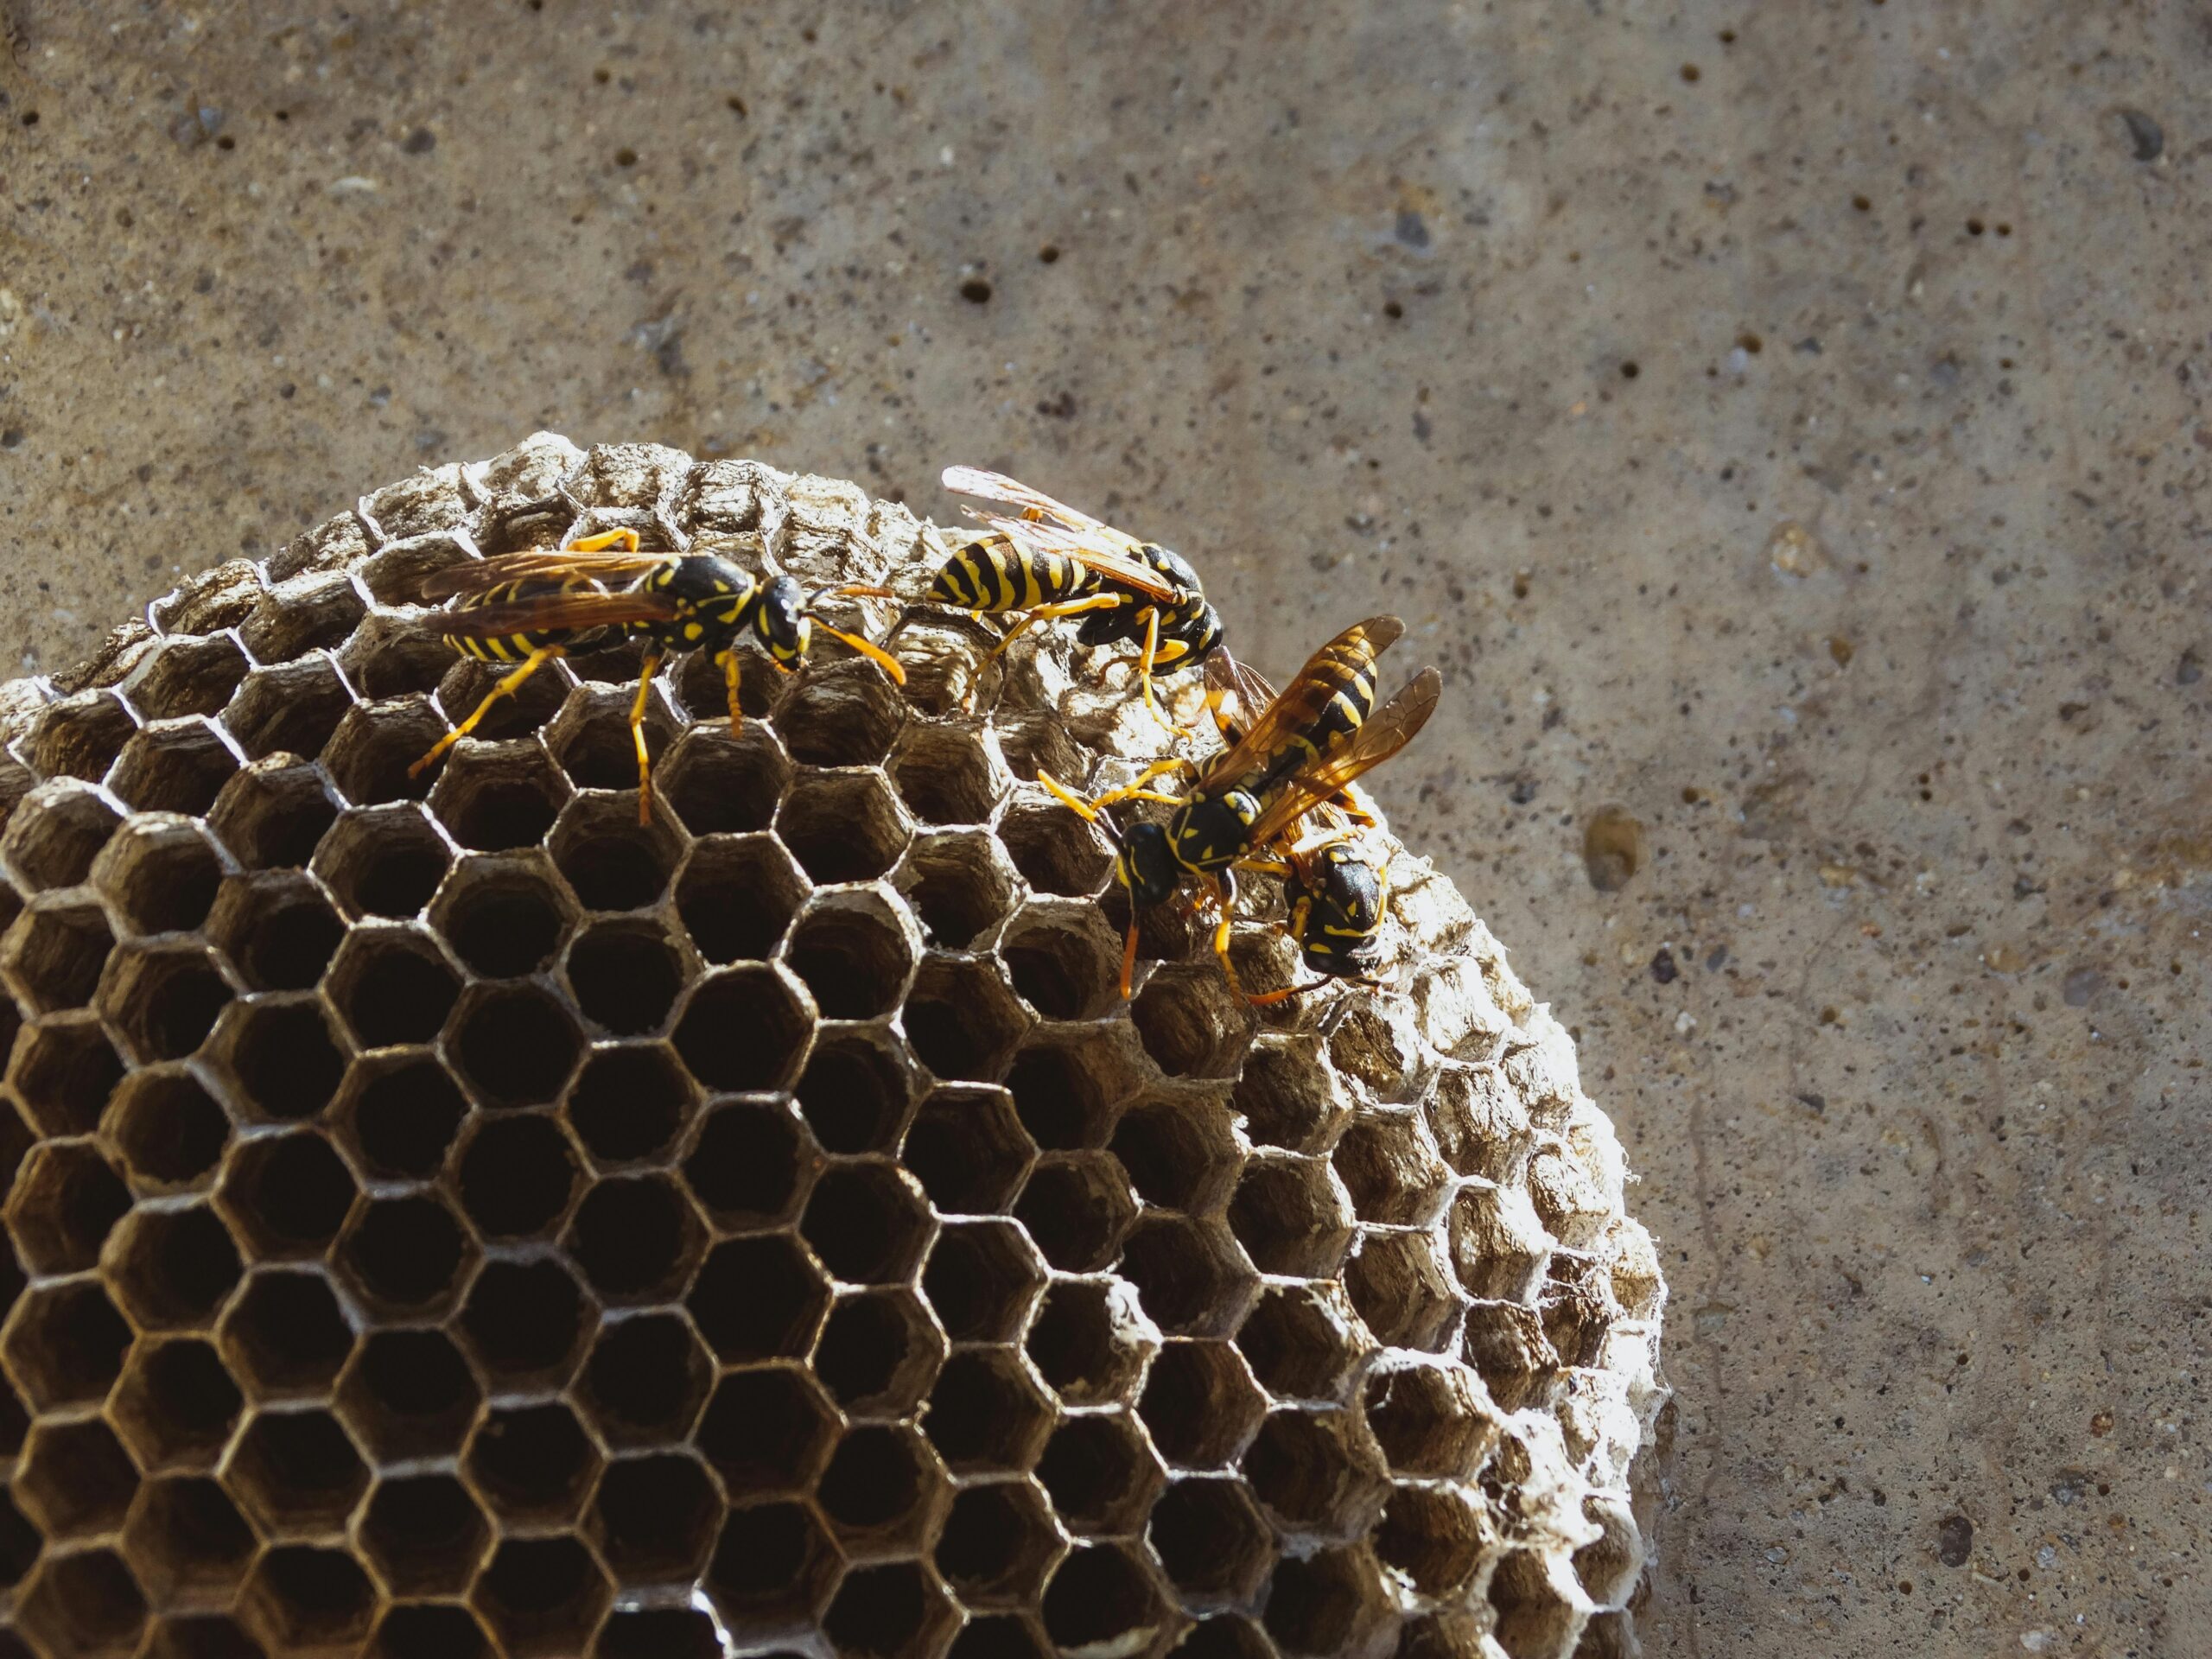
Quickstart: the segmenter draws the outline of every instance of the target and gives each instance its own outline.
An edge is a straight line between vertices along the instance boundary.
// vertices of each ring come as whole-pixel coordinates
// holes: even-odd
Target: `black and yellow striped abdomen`
[[[1058,553],[1020,549],[1006,534],[994,532],[969,542],[955,552],[938,571],[928,596],[933,601],[965,610],[993,613],[1038,608],[1082,595],[1096,585],[1093,573],[1074,558]]]
[[[538,650],[555,645],[582,651],[606,642],[609,635],[620,631],[600,627],[582,630],[557,627],[482,638],[454,633],[443,635],[445,645],[462,655],[486,663],[520,664]],[[603,590],[601,582],[584,575],[571,575],[564,577],[531,577],[500,585],[470,598],[461,607],[461,612],[527,601],[552,594]]]

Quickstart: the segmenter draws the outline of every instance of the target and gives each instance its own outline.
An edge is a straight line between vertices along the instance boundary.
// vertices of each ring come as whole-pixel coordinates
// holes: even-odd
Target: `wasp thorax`
[[[1198,795],[1177,810],[1169,829],[1175,859],[1185,868],[1193,872],[1210,873],[1225,869],[1249,850],[1246,831],[1260,815],[1261,804],[1250,792],[1238,789],[1227,791],[1217,799]]]
[[[1132,826],[1123,834],[1116,863],[1116,875],[1138,906],[1161,904],[1173,894],[1182,874],[1166,827],[1147,821]]]

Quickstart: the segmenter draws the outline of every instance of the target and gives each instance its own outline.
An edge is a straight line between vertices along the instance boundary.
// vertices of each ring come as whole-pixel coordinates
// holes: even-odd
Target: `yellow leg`
[[[1145,787],[1154,779],[1172,771],[1189,768],[1192,763],[1180,757],[1173,757],[1150,764],[1134,782],[1088,801],[1042,770],[1038,772],[1038,781],[1064,804],[1089,821],[1096,822],[1102,809],[1128,800],[1140,800],[1170,805],[1182,805],[1184,798],[1159,791]]]
[[[1232,994],[1243,995],[1230,958],[1230,950],[1236,892],[1233,876],[1225,870],[1214,879],[1213,897],[1218,907],[1218,919],[1214,933],[1213,948]]]
[[[1039,769],[1038,781],[1065,804],[1088,822],[1096,822],[1100,815],[1093,805],[1055,779],[1048,772]]]
[[[721,658],[726,681],[731,735],[735,736],[741,732],[742,718],[740,696],[741,669],[737,652],[733,648],[723,652]]]
[[[601,532],[571,543],[566,550],[595,552],[615,549],[626,553],[637,551],[639,545],[639,533],[633,529],[624,528]]]
[[[1120,994],[1125,1001],[1132,995],[1134,970],[1137,956],[1139,942],[1139,925],[1135,907],[1133,902],[1127,930],[1119,982]]]
[[[639,810],[640,825],[651,823],[650,789],[650,761],[645,725],[652,684],[663,660],[658,653],[648,653],[644,661],[641,677],[628,722],[639,762],[640,798]]]
[[[510,696],[547,661],[564,655],[563,648],[555,644],[536,648],[520,665],[500,680],[471,715],[409,768],[409,777],[416,777],[464,737],[470,734],[500,697]]]
[[[985,659],[992,660],[1003,652],[1014,641],[1035,623],[1102,609],[1116,608],[1126,602],[1124,597],[1116,594],[1094,594],[1079,600],[1039,607],[1023,613],[1020,620],[1002,637]]]

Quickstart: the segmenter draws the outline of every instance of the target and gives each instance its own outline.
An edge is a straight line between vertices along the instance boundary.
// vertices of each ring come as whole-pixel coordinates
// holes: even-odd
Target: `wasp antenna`
[[[878,664],[896,684],[904,686],[906,677],[903,666],[891,654],[858,635],[842,632],[817,617],[817,624],[821,629]]]

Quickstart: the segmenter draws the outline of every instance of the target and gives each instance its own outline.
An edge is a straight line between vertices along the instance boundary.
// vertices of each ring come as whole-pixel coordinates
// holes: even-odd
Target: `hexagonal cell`
[[[434,1174],[442,1165],[467,1111],[467,1103],[447,1071],[431,1056],[384,1056],[357,1062],[349,1076],[339,1116],[367,1169],[375,1175],[423,1178]]]
[[[1492,1637],[1510,1659],[1546,1659],[1563,1652],[1580,1628],[1584,1618],[1567,1587],[1554,1583],[1547,1557],[1532,1548],[1506,1551],[1489,1579],[1486,1595],[1497,1616]]]
[[[926,943],[937,949],[969,950],[1014,909],[1015,874],[998,841],[985,833],[925,833],[913,842],[893,879],[922,924]]]
[[[951,1588],[969,1608],[1028,1605],[1037,1597],[1064,1544],[1050,1506],[1033,1482],[1012,1479],[969,1487],[957,1494],[934,1548],[934,1560]]]
[[[450,753],[428,801],[432,814],[461,847],[483,853],[499,853],[534,848],[541,844],[574,791],[552,760],[534,743],[508,745],[468,744]]]
[[[912,834],[908,820],[880,774],[872,772],[816,775],[793,783],[777,815],[776,826],[780,839],[810,879],[820,885],[865,880],[884,874],[897,862]]]
[[[143,812],[207,813],[227,782],[244,765],[245,757],[233,748],[219,724],[196,717],[149,725],[135,734],[124,747],[109,784],[115,794],[134,810]]]
[[[439,893],[431,912],[431,924],[466,967],[488,979],[512,978],[534,973],[551,962],[569,926],[569,902],[540,855],[464,858]]]
[[[1372,1223],[1420,1225],[1433,1219],[1452,1178],[1416,1109],[1363,1114],[1347,1127],[1335,1150],[1332,1160],[1360,1219]]]
[[[788,965],[808,986],[824,1019],[868,1020],[888,1013],[896,1006],[914,964],[916,954],[899,916],[878,893],[826,894],[799,918],[785,954]]]
[[[56,701],[39,712],[30,730],[25,751],[33,768],[44,778],[65,777],[95,783],[105,776],[136,728],[136,721],[122,699],[108,690],[94,690]]]
[[[539,985],[524,984],[472,987],[454,1014],[449,1043],[464,1079],[482,1103],[492,1108],[512,1108],[555,1101],[563,1091],[582,1050],[582,1039],[560,1001]]]
[[[1184,1341],[1166,1342],[1152,1363],[1137,1408],[1156,1448],[1172,1465],[1185,1468],[1221,1468],[1231,1464],[1255,1430],[1267,1403],[1236,1349],[1224,1341]]]
[[[715,1246],[702,1268],[688,1303],[700,1331],[719,1357],[731,1364],[778,1357],[800,1357],[810,1348],[830,1295],[813,1262],[788,1236],[761,1235],[728,1240]]]
[[[920,1659],[937,1651],[959,1617],[940,1586],[916,1563],[902,1562],[851,1570],[822,1618],[822,1629],[839,1653],[886,1659]]]
[[[1118,1162],[1103,1153],[1050,1154],[1032,1169],[1014,1211],[1051,1266],[1065,1273],[1086,1273],[1102,1269],[1115,1261],[1136,1212],[1136,1199]]]
[[[1265,1286],[1235,1338],[1258,1382],[1279,1400],[1342,1403],[1353,1375],[1370,1347],[1343,1291],[1326,1282]]]
[[[602,1627],[592,1650],[593,1659],[721,1659],[725,1650],[714,1617],[703,1609],[668,1607],[615,1610]]]
[[[302,874],[283,871],[232,877],[219,885],[209,919],[208,935],[238,968],[251,988],[257,991],[304,990],[316,984],[344,937],[344,925],[317,886]]]
[[[940,1212],[986,1215],[1004,1209],[1034,1158],[1034,1148],[1015,1117],[1008,1095],[1000,1089],[956,1085],[934,1089],[924,1100],[906,1135],[903,1160]]]
[[[1059,804],[1024,799],[1010,807],[999,825],[999,835],[1014,866],[1036,893],[1091,899],[1103,890],[1112,873],[1115,853],[1103,834]]]
[[[946,1465],[958,1473],[1027,1469],[1034,1463],[1054,1414],[1027,1367],[1009,1350],[985,1348],[955,1351],[941,1367],[923,1420],[924,1428]]]
[[[793,1109],[781,1103],[739,1101],[722,1103],[706,1114],[683,1169],[694,1196],[718,1221],[734,1228],[755,1226],[793,1215],[811,1172],[810,1154]]]
[[[1094,906],[1067,901],[1033,901],[1017,915],[999,946],[1016,992],[1042,1017],[1053,1020],[1088,1019],[1109,1011],[1120,1002],[1119,977],[1122,943]]]
[[[35,1022],[20,1032],[10,1057],[8,1080],[39,1128],[57,1136],[92,1133],[124,1069],[95,1016],[73,1013]]]
[[[636,790],[639,769],[629,719],[644,657],[634,646],[623,645],[594,653],[573,665],[586,683],[568,701],[546,730],[547,745],[569,780],[579,790],[627,792]],[[641,731],[650,756],[657,762],[667,751],[675,728],[663,698],[650,693]],[[616,679],[620,687],[591,683],[601,679]]]
[[[313,870],[353,918],[379,917],[403,921],[419,916],[445,876],[454,853],[423,809],[412,804],[346,812],[337,820],[314,851]]]
[[[34,788],[16,808],[0,840],[0,852],[20,887],[28,893],[74,887],[87,879],[96,858],[119,826],[121,817],[107,798],[89,785],[56,779]]]
[[[102,1012],[143,1062],[181,1059],[198,1049],[235,993],[200,945],[151,946],[127,943],[110,954],[96,1001]]]
[[[305,867],[339,814],[339,804],[329,795],[317,768],[275,756],[246,767],[231,780],[207,814],[209,826],[243,867],[251,869]]]
[[[356,806],[422,799],[434,781],[429,773],[410,774],[410,768],[445,735],[447,726],[427,700],[417,695],[389,702],[357,704],[346,712],[321,754],[323,766],[343,798]]]
[[[1014,1048],[1027,1028],[1029,1018],[997,969],[987,962],[932,957],[922,963],[903,1010],[901,1022],[913,1054],[941,1080],[995,1082],[1007,1071]]]
[[[1583,1516],[1599,1529],[1599,1535],[1576,1549],[1572,1559],[1574,1575],[1586,1595],[1601,1606],[1622,1607],[1635,1591],[1644,1560],[1643,1541],[1633,1512],[1626,1500],[1611,1494],[1593,1492],[1584,1497]]]
[[[583,1545],[574,1538],[509,1539],[502,1542],[478,1581],[471,1599],[510,1654],[519,1659],[531,1656],[572,1655],[580,1652],[605,1611],[610,1598],[605,1576]]]
[[[772,968],[742,968],[711,976],[696,986],[673,1036],[677,1051],[694,1077],[709,1088],[729,1091],[761,1090],[789,1086],[807,1041],[811,1020],[789,981]]]
[[[56,902],[35,903],[18,915],[0,943],[0,965],[4,965],[11,990],[36,1013],[47,1013],[88,1006],[114,942],[104,910],[90,899],[71,896]]]
[[[911,1426],[893,1423],[855,1426],[845,1432],[817,1482],[816,1500],[849,1557],[914,1548],[931,1528],[944,1484],[943,1472],[919,1434]]]
[[[1172,1077],[1235,1077],[1246,1051],[1255,1023],[1250,1007],[1228,985],[1216,965],[1208,963],[1162,966],[1153,974],[1131,1005],[1131,1015],[1145,1049],[1162,1071]]]
[[[686,1321],[674,1313],[652,1313],[602,1323],[576,1396],[608,1446],[618,1446],[661,1444],[684,1437],[699,1411],[711,1378],[712,1366]]]
[[[461,1447],[482,1399],[481,1391],[452,1339],[442,1331],[386,1329],[369,1332],[340,1382],[340,1404],[374,1457],[385,1463],[453,1453]]]
[[[691,1581],[699,1573],[715,1537],[723,1506],[707,1471],[690,1456],[664,1453],[615,1461],[604,1472],[594,1503],[590,1532],[601,1556],[620,1586]]]
[[[213,1046],[238,1084],[239,1096],[249,1111],[264,1119],[287,1121],[313,1116],[327,1104],[343,1077],[347,1061],[324,1017],[321,1002],[312,995],[287,994],[252,1000],[234,1008]]]
[[[209,1467],[227,1441],[243,1405],[242,1395],[213,1347],[196,1338],[142,1341],[133,1351],[111,1402],[111,1420],[146,1469]]]
[[[1252,1599],[1274,1560],[1273,1534],[1238,1480],[1205,1478],[1177,1480],[1156,1501],[1147,1523],[1147,1540],[1187,1607],[1209,1608],[1243,1605]]]
[[[262,664],[287,664],[307,653],[334,648],[346,642],[366,613],[366,606],[349,579],[340,571],[309,572],[277,582],[239,626],[240,639],[255,658]],[[248,676],[248,689],[254,678],[264,670]]]
[[[1141,1651],[1156,1643],[1172,1618],[1139,1554],[1125,1545],[1103,1544],[1074,1548],[1058,1566],[1043,1598],[1041,1610],[1046,1633],[1061,1650]]]
[[[912,1096],[913,1078],[897,1042],[884,1034],[853,1033],[823,1037],[817,1042],[798,1087],[798,1105],[817,1141],[831,1154],[888,1152],[897,1146]]]
[[[791,776],[791,766],[765,727],[750,724],[735,738],[721,724],[700,724],[683,734],[655,775],[659,793],[694,836],[753,833],[767,829]]]
[[[186,1070],[135,1071],[119,1085],[107,1116],[106,1130],[122,1157],[130,1179],[141,1191],[180,1187],[197,1183],[219,1164],[229,1138],[230,1124],[223,1110],[200,1080]]]
[[[1357,1536],[1371,1528],[1388,1491],[1373,1456],[1348,1413],[1333,1409],[1287,1408],[1269,1413],[1240,1461],[1253,1495],[1287,1529],[1342,1538]]]
[[[913,1179],[902,1170],[879,1165],[839,1164],[823,1171],[815,1183],[800,1224],[800,1232],[834,1277],[852,1284],[885,1284],[908,1281],[931,1236],[931,1223],[927,1205]]]
[[[1315,1279],[1333,1277],[1351,1239],[1350,1218],[1325,1163],[1276,1155],[1252,1159],[1243,1169],[1226,1214],[1237,1239],[1260,1272]]]
[[[677,945],[657,923],[613,921],[586,929],[569,946],[566,965],[567,976],[584,1016],[615,1036],[635,1036],[655,1031],[664,1024],[684,980],[687,965]]]
[[[311,758],[325,747],[353,705],[352,694],[333,660],[320,653],[296,660],[278,662],[248,676],[222,722],[249,760],[259,760],[277,753]]]
[[[689,1277],[701,1243],[699,1222],[676,1185],[666,1176],[645,1175],[601,1180],[587,1192],[567,1230],[563,1247],[601,1297],[626,1302],[647,1300],[670,1294]]]
[[[219,1216],[206,1203],[175,1208],[142,1208],[125,1222],[108,1250],[107,1279],[141,1330],[198,1328],[210,1321],[241,1274],[238,1249]]]
[[[1047,1274],[1022,1231],[1005,1221],[986,1219],[969,1222],[948,1222],[941,1229],[922,1275],[922,1291],[946,1334],[955,1342],[1008,1342],[1019,1332]]]
[[[695,848],[676,887],[678,912],[702,957],[712,963],[766,959],[784,935],[804,898],[808,884],[772,836],[763,835],[704,842]]]
[[[478,1123],[458,1161],[456,1186],[463,1209],[477,1230],[489,1238],[516,1238],[550,1234],[565,1212],[581,1173],[577,1154],[556,1122],[550,1116],[532,1115]]]
[[[97,1402],[105,1397],[120,1373],[132,1341],[131,1332],[99,1284],[83,1280],[35,1285],[26,1291],[10,1319],[3,1339],[9,1369],[36,1411],[48,1412],[72,1404]]]
[[[427,937],[404,927],[362,927],[347,938],[328,979],[327,994],[363,1050],[427,1042],[436,1037],[461,989],[461,979]]]
[[[1303,1153],[1325,1149],[1349,1111],[1316,1040],[1306,1038],[1281,1039],[1265,1033],[1249,1050],[1232,1098],[1235,1109],[1245,1116],[1247,1135],[1255,1144]]]
[[[733,1639],[747,1644],[803,1636],[822,1611],[838,1572],[836,1548],[810,1510],[798,1503],[779,1502],[734,1510],[725,1521],[704,1583]]]
[[[148,1612],[143,1593],[124,1561],[109,1549],[93,1548],[52,1555],[20,1599],[16,1623],[48,1655],[79,1659],[121,1659],[135,1651]]]
[[[1133,1287],[1116,1280],[1084,1281],[1058,1281],[1047,1287],[1042,1307],[1027,1338],[1027,1351],[1045,1379],[1069,1405],[1097,1405],[1127,1397],[1160,1339],[1158,1331],[1146,1316]]]
[[[1367,1649],[1388,1613],[1383,1590],[1372,1560],[1360,1548],[1323,1549],[1306,1557],[1289,1556],[1279,1563],[1268,1590],[1264,1621],[1282,1654],[1314,1655],[1319,1659]]]
[[[493,1408],[478,1428],[465,1456],[465,1468],[475,1490],[510,1524],[563,1524],[578,1515],[600,1469],[600,1456],[569,1407],[556,1402]]]
[[[357,1211],[339,1246],[336,1259],[370,1306],[393,1312],[418,1313],[438,1308],[458,1293],[474,1252],[460,1221],[439,1198],[427,1193],[373,1198]]]
[[[856,1416],[906,1415],[927,1391],[944,1354],[944,1344],[918,1296],[909,1288],[901,1287],[843,1296],[833,1305],[812,1361],[817,1375],[849,1414]]]
[[[224,1317],[221,1333],[233,1367],[260,1397],[318,1396],[327,1391],[352,1353],[353,1331],[327,1279],[320,1272],[290,1269],[257,1271]]]
[[[170,639],[152,655],[129,689],[131,702],[143,718],[151,721],[191,715],[215,715],[227,704],[251,666],[245,653],[234,639],[215,632],[199,639]]]
[[[565,809],[548,843],[556,863],[582,906],[589,912],[628,912],[652,906],[665,891],[682,849],[676,830],[663,821],[640,826],[633,809],[626,801],[602,797],[579,798]]]
[[[1222,1203],[1242,1168],[1246,1154],[1236,1136],[1230,1109],[1216,1095],[1181,1087],[1152,1090],[1125,1109],[1114,1128],[1110,1146],[1140,1196],[1149,1205],[1194,1213],[1211,1211]]]
[[[472,1284],[460,1327],[478,1362],[504,1389],[532,1383],[561,1384],[573,1370],[590,1315],[582,1288],[557,1258],[542,1257],[525,1260],[499,1259],[486,1262]]]
[[[48,1141],[34,1147],[22,1161],[6,1203],[6,1217],[24,1263],[35,1274],[52,1274],[79,1271],[94,1265],[111,1230],[131,1206],[130,1191],[93,1144],[86,1141]]]
[[[1497,1188],[1471,1181],[1453,1197],[1448,1212],[1452,1265],[1461,1286],[1476,1299],[1528,1301],[1538,1290],[1554,1243],[1544,1229],[1526,1194],[1518,1188]]]
[[[390,1594],[403,1596],[456,1594],[467,1589],[491,1535],[487,1519],[460,1481],[446,1474],[423,1474],[381,1480],[364,1513],[359,1534],[363,1550]]]
[[[930,824],[978,824],[988,822],[1014,781],[988,738],[980,732],[953,727],[919,727],[912,734],[891,769],[900,798],[918,822]]]
[[[321,1135],[308,1131],[257,1137],[238,1148],[218,1192],[243,1242],[252,1255],[264,1260],[320,1255],[343,1225],[356,1193],[353,1176]]]
[[[375,1659],[490,1659],[494,1650],[483,1626],[470,1608],[450,1603],[405,1604],[387,1608],[368,1651]]]
[[[14,1475],[13,1490],[48,1538],[61,1539],[109,1531],[120,1523],[138,1487],[138,1473],[112,1430],[98,1418],[64,1422],[44,1422],[34,1425]]]
[[[387,700],[433,692],[457,669],[456,655],[431,627],[391,614],[372,613],[337,653],[337,661],[365,698]],[[440,733],[427,740],[417,753],[426,750]],[[411,593],[402,602],[413,602]]]
[[[1104,1144],[1111,1130],[1116,1103],[1135,1082],[1123,1046],[1112,1029],[1094,1027],[1075,1032],[1041,1030],[1033,1033],[1015,1057],[1005,1080],[1023,1126],[1039,1147],[1049,1152],[1093,1147]],[[1177,1110],[1188,1112],[1188,1103],[1179,1103]]]
[[[1541,1315],[1517,1303],[1478,1302],[1469,1307],[1459,1348],[1462,1357],[1478,1370],[1494,1401],[1504,1410],[1517,1410],[1530,1403],[1562,1364],[1562,1357],[1548,1335]]]
[[[1372,1543],[1382,1565],[1402,1576],[1419,1595],[1438,1599],[1451,1597],[1465,1585],[1484,1556],[1498,1541],[1477,1501],[1456,1484],[1442,1483],[1395,1485]]]
[[[336,1417],[324,1409],[259,1411],[248,1421],[223,1471],[226,1485],[271,1535],[294,1537],[322,1535],[341,1531],[369,1484],[369,1471]]]
[[[734,1501],[795,1493],[810,1485],[825,1461],[836,1434],[835,1408],[807,1375],[798,1370],[779,1367],[741,1371],[725,1376],[716,1388],[696,1432],[698,1448],[721,1476]]]
[[[1118,1410],[1067,1418],[1052,1433],[1037,1465],[1037,1474],[1068,1529],[1081,1537],[1129,1533],[1141,1526],[1166,1478],[1134,1414]]]
[[[884,760],[905,719],[903,701],[879,668],[854,660],[816,668],[782,702],[774,714],[775,728],[792,758],[805,765],[825,767],[872,766]]]
[[[149,1480],[140,1493],[122,1539],[124,1548],[155,1605],[166,1611],[226,1605],[244,1578],[258,1541],[219,1483],[210,1478],[185,1476]]]

